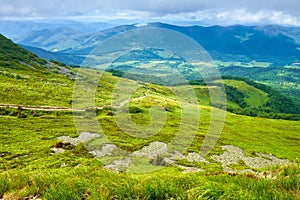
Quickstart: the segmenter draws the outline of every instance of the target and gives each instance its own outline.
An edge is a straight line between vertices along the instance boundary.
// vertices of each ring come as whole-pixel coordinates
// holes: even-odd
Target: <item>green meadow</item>
[[[247,80],[227,77],[224,81],[227,103],[223,105],[219,99],[212,103],[211,96],[221,94],[220,80],[213,80],[211,85],[180,85],[167,87],[146,82],[130,80],[94,69],[82,69],[67,67],[57,62],[46,62],[27,52],[20,55],[13,53],[25,51],[16,46],[3,43],[13,50],[1,57],[0,72],[0,199],[6,200],[25,199],[192,199],[300,199],[300,132],[299,113],[293,101],[279,94],[270,88]],[[175,137],[176,142],[187,148],[183,153],[185,157],[190,153],[201,153],[201,149],[209,149],[203,144],[208,140],[216,141],[203,158],[209,162],[192,161],[182,158],[175,159],[174,164],[159,164],[160,156],[155,161],[137,157],[133,161],[138,167],[132,166],[126,171],[118,171],[108,170],[106,166],[113,158],[109,157],[96,158],[91,154],[90,149],[98,149],[105,144],[113,144],[122,152],[132,153],[142,149],[153,142],[172,144]],[[260,168],[248,166],[243,160],[227,165],[234,171],[226,171],[221,163],[212,158],[225,154],[224,145],[232,145],[239,148],[247,158],[251,159],[263,152],[264,157],[289,160],[283,165],[277,165]],[[99,137],[75,145],[62,141],[57,137],[66,136],[75,139],[84,131],[100,134]],[[220,125],[221,131],[219,136],[216,132],[218,127],[211,126],[211,120]],[[90,90],[94,92],[92,102],[86,95]],[[195,172],[185,172],[185,168],[200,169]],[[61,153],[54,153],[53,147],[63,149]],[[150,172],[145,173],[143,167],[149,167]],[[84,99],[89,99],[93,106],[86,103]],[[74,105],[82,109],[71,109]],[[184,134],[179,137],[180,129]],[[249,112],[253,110],[265,112]],[[262,68],[267,63],[261,63]],[[284,106],[291,106],[285,110]],[[120,82],[122,87],[117,87]]]

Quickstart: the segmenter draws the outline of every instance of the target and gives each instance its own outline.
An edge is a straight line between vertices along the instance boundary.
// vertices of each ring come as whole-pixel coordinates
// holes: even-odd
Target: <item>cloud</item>
[[[114,19],[118,18],[131,19],[156,20],[164,19],[169,20],[191,20],[206,21],[211,23],[224,24],[251,23],[271,23],[291,25],[295,25],[299,26],[300,12],[299,14],[300,0],[254,0],[250,1],[246,0],[194,0],[153,0],[149,1],[133,0],[103,0],[99,1],[85,0],[45,0],[41,1],[31,0],[0,0],[0,17],[14,17],[18,18],[35,17],[73,17],[82,18],[90,16],[95,16],[104,19]]]
[[[233,24],[274,24],[287,25],[300,26],[300,20],[296,17],[289,14],[286,14],[280,11],[267,11],[249,12],[244,9],[237,9],[239,10],[229,11],[219,12],[216,16],[215,22],[216,20],[220,23],[228,25]]]
[[[300,18],[289,14],[284,13],[280,11],[272,11],[266,10],[264,11],[250,12],[245,9],[237,9],[229,11],[225,10],[221,11],[213,10],[209,10],[193,12],[174,14],[169,14],[162,17],[157,17],[153,19],[162,20],[170,22],[183,21],[191,21],[197,22],[201,24],[207,24],[211,25],[212,24],[225,25],[246,24],[250,25],[263,24],[274,24],[283,25],[300,26]]]

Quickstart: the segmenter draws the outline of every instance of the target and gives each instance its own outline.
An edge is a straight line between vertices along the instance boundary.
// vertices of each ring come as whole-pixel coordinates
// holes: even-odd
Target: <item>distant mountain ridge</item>
[[[60,20],[52,20],[30,21],[26,20],[26,21],[19,20],[15,21],[11,20],[1,20],[0,18],[0,33],[1,33],[7,37],[13,39],[19,38],[19,37],[33,33],[44,29],[53,29],[65,27],[75,29],[85,33],[91,33],[96,32],[116,26],[112,23],[103,22],[98,22],[86,23],[69,20],[62,19]]]
[[[59,61],[66,64],[66,65],[75,66],[82,64],[85,58],[81,56],[72,55],[60,53],[53,52],[45,50],[44,49],[30,46],[20,45],[20,46],[29,51],[35,54],[39,57],[48,60],[54,60]]]
[[[90,53],[90,51],[96,47],[99,43],[112,36],[122,32],[136,28],[135,26],[131,25],[122,25],[124,26],[119,26],[104,30],[100,32],[84,34],[74,29],[63,28],[49,29],[44,29],[27,35],[19,38],[15,40],[15,42],[23,45],[41,48],[48,51],[63,53],[74,54],[82,54],[86,55]]]
[[[219,26],[203,27],[199,26],[183,27],[159,23],[154,23],[153,26],[156,27],[166,28],[186,34],[195,40],[209,52],[214,59],[227,60],[234,60],[234,59],[242,61],[247,60],[261,60],[263,61],[270,60],[279,62],[283,60],[287,62],[299,61],[300,52],[299,49],[300,45],[291,37],[287,36],[286,32],[288,32],[289,28],[285,28],[281,31],[275,31],[272,29],[277,29],[281,27],[265,26],[244,26],[240,25],[230,26]],[[296,29],[300,34],[300,28]]]
[[[233,26],[211,26],[209,27],[195,26],[186,27],[160,23],[150,23],[142,27],[150,27],[165,28],[180,32],[194,39],[209,52],[213,59],[227,60],[252,61],[250,60],[272,61],[279,64],[286,63],[300,62],[300,28],[273,26],[243,26],[239,25]],[[78,31],[67,29],[51,29],[38,31],[17,39],[15,41],[23,45],[36,47],[51,51],[76,55],[77,54],[86,55],[104,40],[119,33],[130,30],[141,28],[137,25],[125,25],[113,27],[96,33],[88,34],[83,34]]]

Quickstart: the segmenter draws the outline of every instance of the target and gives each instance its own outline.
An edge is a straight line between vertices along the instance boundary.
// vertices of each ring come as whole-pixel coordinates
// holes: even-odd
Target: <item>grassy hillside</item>
[[[225,84],[228,86],[231,86],[237,88],[240,92],[248,94],[247,95],[245,98],[245,103],[251,107],[257,107],[265,105],[268,101],[268,94],[254,87],[249,85],[246,83],[242,81],[229,80],[225,80]]]
[[[226,83],[226,87],[230,101],[234,100],[236,104],[229,104],[229,110],[236,113],[245,114],[253,116],[257,116],[259,111],[255,110],[254,112],[247,111],[239,111],[240,107],[244,110],[247,107],[255,108],[262,107],[261,112],[268,113],[291,113],[296,114],[300,112],[299,108],[300,102],[299,97],[299,67],[295,64],[285,66],[279,65],[269,62],[258,62],[254,61],[248,62],[237,62],[232,61],[224,62],[218,61],[214,62],[225,79],[237,79],[233,77],[246,77],[244,78],[238,78],[237,81],[245,81],[253,87],[259,87],[255,92],[248,88],[241,91],[234,91],[242,87],[237,88],[235,84]],[[114,75],[140,81],[156,83],[162,85],[175,85],[186,84],[177,74],[183,75],[185,79],[190,81],[190,83],[204,85],[203,78],[214,76],[216,74],[210,74],[213,63],[206,62],[200,63],[188,63],[180,56],[169,52],[158,49],[146,49],[142,50],[135,50],[123,55],[110,65],[106,70]],[[261,97],[259,90],[263,89],[258,84],[254,85],[249,81],[246,78],[257,81],[272,87],[262,92],[273,93],[268,100],[274,102],[266,102],[267,106],[261,102],[257,102]],[[246,94],[241,94],[244,92],[254,93],[249,95],[256,98],[256,100],[250,97],[247,101]],[[283,104],[277,107],[275,103]],[[265,107],[273,107],[269,110]],[[231,95],[237,95],[235,98]],[[287,103],[291,101],[295,103]],[[280,93],[276,92],[275,90],[279,91]]]
[[[64,70],[60,67],[53,64],[49,65],[50,71],[42,67],[36,68],[21,64],[14,64],[10,67],[4,67],[0,65],[0,95],[0,100],[2,104],[15,104],[24,105],[49,106],[72,107],[72,97],[74,81],[70,76],[75,77],[76,69],[66,69]],[[264,91],[255,87],[250,85],[242,80],[237,80],[229,79],[224,81],[227,98],[227,109],[232,112],[247,115],[274,118],[298,119],[296,114],[300,112],[296,103],[271,89]],[[111,92],[119,78],[113,76],[108,73],[98,72],[99,76],[102,73],[102,77],[97,88],[96,99],[96,106],[107,106],[110,104]],[[201,105],[211,105],[209,91],[217,91],[219,88],[211,88],[208,91],[209,86],[200,86],[194,85],[194,90],[197,94],[198,100]],[[152,84],[146,84],[155,91],[160,91],[162,87]],[[189,87],[183,86],[175,86],[174,89],[184,91]],[[175,98],[171,91],[166,90],[163,94]],[[142,95],[145,90],[140,92],[137,96]],[[140,84],[141,88],[144,84]],[[18,70],[15,69],[17,66]]]
[[[44,69],[31,67],[21,64],[13,64],[11,68],[0,66],[0,99],[1,103],[17,104],[22,105],[41,105],[48,106],[46,105],[56,106],[69,107],[71,102],[72,94],[72,89],[73,81],[68,78],[64,75],[62,75],[48,71]],[[13,66],[18,68],[18,70],[12,69]],[[60,70],[56,68],[57,72]],[[53,68],[56,66],[52,66]]]
[[[82,97],[89,88],[73,94],[73,88],[76,80],[74,74],[80,71],[56,63],[34,60],[39,58],[25,51],[27,57],[9,50],[8,56],[4,50],[0,56],[7,58],[6,65],[0,64],[0,125],[0,199],[6,199],[178,199],[300,199],[299,163],[300,153],[300,126],[298,121],[279,120],[239,115],[227,112],[222,132],[209,154],[202,156],[205,161],[189,159],[189,155],[198,155],[206,139],[213,140],[216,134],[207,136],[214,111],[226,112],[212,106],[207,86],[195,85],[189,87],[185,85],[168,87],[135,81],[113,76],[108,73],[90,69],[81,70],[79,83],[82,79],[96,86],[95,99],[96,108],[87,108],[73,113],[72,109],[45,110],[42,106],[71,108],[72,103]],[[273,97],[285,99],[268,87],[247,80],[225,79],[228,105],[236,109],[259,109],[263,106],[272,111],[281,108],[273,104],[267,105]],[[136,157],[132,155],[156,142],[169,145],[175,139],[181,146],[190,142],[186,151],[172,163],[167,164],[165,154],[157,154],[156,158]],[[108,165],[126,156],[132,160],[132,164],[122,174],[107,170]],[[58,137],[68,138],[72,141],[78,139],[84,130],[100,137],[76,143],[67,142]],[[116,150],[105,156],[95,157],[93,152],[103,149],[107,145],[116,145]],[[229,153],[225,146],[235,149],[238,153],[234,154],[225,164],[217,159]],[[155,105],[166,117],[164,122],[161,116],[151,115],[151,109]],[[195,91],[197,98],[195,102],[187,98],[188,90]],[[199,118],[199,123],[192,138],[187,134]],[[210,87],[210,92],[219,93],[218,81],[215,80],[215,85]],[[183,137],[178,139],[176,134],[182,126],[184,133]],[[117,120],[125,120],[126,130],[122,129]],[[118,93],[116,86],[121,81],[123,86],[122,92]],[[118,106],[111,106],[112,95],[117,95],[115,99]],[[266,165],[257,165],[264,162],[272,162],[282,166]],[[127,117],[143,128],[137,130]],[[4,44],[19,48],[4,38]],[[102,76],[98,82],[93,82],[94,76]],[[126,101],[126,94],[132,94],[130,101]],[[145,168],[156,170],[145,174]],[[193,112],[200,108],[200,117]],[[186,173],[185,169],[194,170],[194,173]],[[182,107],[187,105],[188,109],[184,113]],[[74,119],[80,119],[80,124],[74,123]],[[235,156],[240,156],[235,163],[229,160],[235,160]],[[154,131],[154,135],[147,135],[148,131]],[[145,133],[147,137],[138,137]],[[178,98],[175,93],[184,99]],[[217,121],[223,119],[216,117]],[[153,126],[147,127],[151,122]],[[246,161],[253,160],[250,164]],[[183,115],[186,121],[182,121]]]
[[[72,69],[61,66],[56,63],[49,62],[39,58],[35,55],[24,49],[18,46],[11,41],[0,35],[0,101],[1,103],[25,105],[37,105],[66,106],[70,106],[73,82],[72,78],[75,78],[75,73]]]
[[[78,136],[71,113],[53,112],[27,113],[27,118],[19,118],[15,116],[0,115],[1,124],[6,124],[0,131],[1,138],[0,195],[7,199],[11,198],[40,197],[48,199],[79,199],[84,198],[88,199],[111,198],[129,199],[140,198],[144,199],[169,198],[178,198],[191,199],[207,197],[220,199],[229,198],[237,199],[258,198],[269,198],[274,199],[290,198],[295,199],[299,198],[299,167],[277,168],[265,169],[266,175],[273,174],[277,179],[258,178],[253,175],[238,175],[222,172],[220,164],[210,159],[211,164],[193,163],[188,163],[182,160],[177,163],[189,166],[201,167],[205,171],[192,174],[182,174],[180,170],[171,166],[156,172],[138,175],[126,174],[118,174],[110,172],[103,168],[103,163],[91,156],[83,145],[67,148],[63,154],[51,154],[50,148],[58,144],[58,136],[69,136],[74,137]],[[228,114],[221,137],[212,153],[221,153],[220,145],[228,144],[237,146],[243,149],[248,156],[260,152],[274,155],[279,158],[287,158],[297,163],[300,157],[299,144],[299,123],[285,120],[271,120]],[[168,120],[163,134],[158,134],[149,140],[130,138],[119,130],[115,130],[113,117],[103,114],[98,116],[100,122],[110,140],[122,149],[131,150],[142,147],[152,140],[166,142],[173,136],[174,126],[174,120]],[[194,152],[199,150],[204,135],[209,125],[210,108],[202,107],[201,118],[201,125],[189,151]],[[237,169],[245,169],[243,162],[233,167]],[[176,110],[172,113],[173,117],[178,116]],[[97,139],[89,144],[95,146]]]
[[[15,44],[11,41],[6,38],[2,35],[0,33],[0,56],[1,64],[5,63],[6,62],[16,61],[23,62],[36,62],[40,64],[45,64],[46,62],[35,55],[24,49]]]
[[[232,107],[228,107],[228,110],[235,113],[244,114],[252,116],[269,117],[273,118],[292,119],[298,119],[300,111],[300,100],[288,97],[268,86],[260,83],[258,83],[242,77],[222,76],[226,84],[230,83],[231,85],[235,85],[235,88],[240,88],[241,93],[239,96],[243,98],[235,98],[240,105],[241,108],[236,109]],[[233,92],[228,92],[227,94],[231,94]],[[295,115],[289,115],[293,113]],[[260,101],[260,104],[257,102]],[[252,92],[257,91],[254,93]]]
[[[247,62],[216,62],[221,73],[225,76],[239,76],[251,79],[268,85],[286,95],[295,99],[299,99],[300,93],[300,79],[299,75],[300,69],[296,64],[292,65],[275,65],[271,63]]]

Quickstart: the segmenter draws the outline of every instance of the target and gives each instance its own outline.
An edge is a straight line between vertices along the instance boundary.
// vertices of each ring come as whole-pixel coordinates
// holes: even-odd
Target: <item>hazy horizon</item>
[[[221,25],[225,26],[238,24],[243,25],[262,25],[271,24],[287,26],[300,26],[300,13],[297,11],[300,6],[300,2],[295,0],[276,2],[270,0],[264,1],[255,0],[250,2],[237,2],[232,0],[220,1],[214,0],[210,1],[194,0],[181,1],[177,0],[173,1],[168,0],[162,2],[157,0],[146,2],[142,2],[135,0],[126,3],[120,0],[89,2],[79,0],[73,1],[68,0],[62,2],[45,0],[38,4],[32,0],[27,1],[15,0],[17,1],[0,0],[1,5],[0,12],[0,20],[27,21],[51,21],[69,20],[83,22],[115,22],[118,24],[123,21],[129,23],[136,23],[161,22],[181,25],[186,23],[192,25]]]

